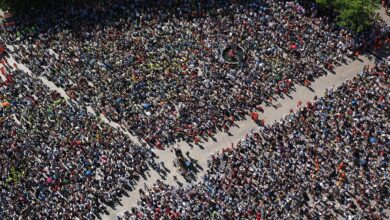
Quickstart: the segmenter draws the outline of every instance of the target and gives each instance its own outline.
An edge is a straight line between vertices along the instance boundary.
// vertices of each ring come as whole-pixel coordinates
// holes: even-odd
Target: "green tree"
[[[316,0],[317,4],[318,4],[323,7],[328,8],[334,7],[333,2],[334,4],[334,0]]]
[[[315,0],[321,7],[333,10],[337,12],[337,25],[348,28],[356,32],[361,32],[365,30],[370,27],[375,19],[375,12],[379,6],[379,2],[376,0]]]

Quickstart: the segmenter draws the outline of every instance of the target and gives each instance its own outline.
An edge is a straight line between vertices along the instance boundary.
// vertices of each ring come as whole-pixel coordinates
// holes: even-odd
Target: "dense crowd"
[[[7,45],[24,45],[13,52],[35,73],[47,78],[66,91],[73,100],[91,105],[98,113],[102,113],[148,143],[159,147],[178,140],[192,141],[197,138],[207,138],[219,130],[227,130],[239,119],[263,103],[272,104],[272,96],[288,94],[295,83],[309,85],[311,80],[326,74],[323,68],[332,69],[347,56],[353,56],[357,49],[356,39],[346,30],[337,28],[327,17],[308,16],[306,10],[297,3],[275,0],[236,2],[238,1],[182,1],[177,5],[155,5],[134,6],[133,1],[104,1],[85,7],[70,6],[49,10],[42,14],[29,13],[27,18],[16,19],[16,29],[8,32]],[[220,56],[222,49],[239,46],[245,50],[246,58],[240,65],[234,65],[223,62]]]
[[[80,7],[72,5],[27,13],[14,18],[0,33],[0,217],[29,219],[93,219],[104,210],[103,204],[114,205],[118,197],[133,187],[135,183],[150,167],[160,167],[153,162],[155,156],[149,147],[133,144],[127,136],[107,125],[87,110],[87,106],[115,121],[148,143],[158,147],[180,140],[194,141],[211,136],[219,130],[226,130],[250,111],[261,109],[260,104],[272,104],[272,96],[288,94],[296,84],[309,85],[311,81],[331,70],[348,56],[353,57],[358,47],[382,43],[380,36],[387,36],[389,29],[379,25],[368,38],[356,39],[346,30],[337,28],[328,18],[314,16],[297,3],[276,0],[252,1],[162,1],[153,5],[125,0],[113,0]],[[159,218],[165,215],[171,218],[209,218],[268,217],[282,218],[301,214],[313,216],[324,211],[334,200],[341,200],[335,210],[348,210],[355,200],[373,213],[366,215],[375,216],[388,202],[388,191],[382,182],[386,180],[388,141],[385,112],[388,108],[388,88],[387,67],[382,66],[366,72],[355,82],[350,82],[336,91],[328,91],[327,96],[272,127],[263,127],[261,133],[252,133],[238,146],[214,157],[210,163],[210,169],[203,182],[188,189],[173,189],[161,183],[145,194],[139,208],[133,210],[126,215],[144,219]],[[244,50],[246,59],[238,64],[229,64],[220,59],[223,48],[238,46]],[[47,78],[66,91],[68,99],[44,85],[38,76]],[[21,70],[19,65],[11,62],[10,55],[30,69],[32,73]],[[362,192],[359,198],[348,199],[351,191]],[[331,187],[335,178],[339,187]],[[306,186],[311,190],[306,195]],[[368,204],[367,199],[376,203]]]
[[[148,148],[134,145],[122,132],[114,130],[71,100],[65,100],[56,92],[51,90],[38,79],[19,69],[18,64],[8,63],[7,54],[2,60],[0,76],[0,215],[2,219],[92,219],[104,210],[104,204],[114,205],[119,197],[127,190],[131,190],[136,182],[153,163],[154,154]]]
[[[328,89],[323,97],[312,103],[308,102],[306,106],[287,116],[281,121],[268,126],[261,126],[259,131],[252,131],[233,148],[228,148],[210,158],[208,171],[201,182],[184,188],[178,188],[158,182],[150,189],[142,192],[138,206],[125,213],[125,219],[292,219],[340,219],[341,215],[345,219],[388,219],[389,197],[389,182],[388,172],[390,135],[389,130],[389,83],[390,65],[383,63],[376,67],[366,69],[357,77],[336,89]]]

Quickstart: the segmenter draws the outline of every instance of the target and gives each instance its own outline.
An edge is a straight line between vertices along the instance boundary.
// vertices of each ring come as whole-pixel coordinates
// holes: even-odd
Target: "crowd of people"
[[[104,211],[104,204],[113,205],[126,190],[132,190],[135,183],[148,169],[162,166],[154,162],[155,155],[149,147],[136,145],[125,135],[109,126],[87,110],[87,106],[117,122],[150,145],[160,147],[181,140],[197,142],[231,126],[248,113],[261,109],[261,104],[272,105],[273,96],[285,96],[298,84],[309,85],[312,80],[325,74],[344,61],[346,56],[353,57],[359,47],[386,42],[379,36],[388,36],[389,28],[379,25],[368,38],[356,39],[348,30],[337,28],[328,18],[315,16],[297,3],[275,0],[224,1],[220,0],[143,2],[149,1],[111,0],[80,7],[70,5],[17,15],[0,30],[0,216],[27,219],[93,219]],[[385,146],[388,142],[385,113],[388,108],[387,66],[380,66],[335,91],[328,91],[327,96],[272,127],[263,127],[261,133],[252,133],[234,149],[227,150],[210,161],[210,169],[203,182],[186,189],[174,189],[159,182],[150,192],[146,192],[138,207],[125,214],[128,218],[157,219],[166,216],[173,218],[233,218],[255,216],[259,219],[271,217],[285,218],[302,213],[307,216],[331,215],[327,208],[334,201],[336,211],[345,210],[351,211],[355,200],[366,215],[375,216],[388,204],[387,189],[384,185],[388,160]],[[229,47],[243,49],[246,58],[235,64],[223,62],[220,52]],[[45,77],[66,91],[67,97],[45,86],[39,77]],[[23,71],[18,64],[12,62],[11,55],[30,69],[32,73]],[[184,166],[195,166],[181,157],[177,161]],[[360,192],[360,198],[347,197],[352,191]],[[336,178],[338,183],[336,188],[331,184]]]
[[[261,126],[258,131],[252,131],[234,147],[228,147],[220,153],[213,155],[209,161],[209,169],[201,182],[184,188],[178,188],[167,185],[160,181],[148,190],[142,192],[138,205],[125,213],[124,219],[254,219],[258,220],[269,219],[341,219],[388,219],[389,203],[389,146],[390,142],[389,123],[389,82],[390,65],[382,63],[372,68],[367,67],[359,76],[337,88],[327,90],[322,98],[317,99],[272,125]]]
[[[147,146],[138,146],[131,142],[128,137],[104,123],[71,100],[66,100],[58,93],[49,89],[41,80],[19,69],[18,64],[9,63],[10,57],[6,54],[1,58],[0,71],[0,215],[2,219],[93,219],[104,211],[105,205],[115,205],[118,198],[128,190],[132,190],[135,184],[154,163],[155,154]]]
[[[72,100],[92,106],[98,114],[102,113],[112,120],[119,123],[141,139],[154,146],[161,147],[179,140],[191,142],[198,138],[207,138],[220,130],[227,131],[230,126],[263,103],[272,104],[272,96],[288,94],[295,84],[309,85],[312,80],[327,73],[323,68],[332,69],[347,56],[353,57],[357,49],[356,40],[348,30],[338,28],[325,17],[308,16],[307,10],[296,3],[275,0],[236,2],[208,0],[200,1],[182,1],[174,7],[163,0],[169,6],[156,4],[135,6],[133,1],[117,1],[101,2],[85,7],[66,6],[36,14],[32,11],[25,18],[21,17],[16,20],[16,28],[8,32],[6,41],[7,45],[25,45],[14,52],[20,60],[36,73],[47,78],[66,91]],[[230,46],[244,48],[246,59],[238,65],[222,62],[220,54],[223,49]]]

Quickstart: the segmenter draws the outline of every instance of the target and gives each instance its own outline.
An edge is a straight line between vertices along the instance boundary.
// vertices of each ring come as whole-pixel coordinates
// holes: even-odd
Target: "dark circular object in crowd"
[[[228,46],[223,49],[221,55],[223,60],[228,63],[231,64],[237,64],[244,61],[245,59],[245,52],[243,48],[240,46],[236,45],[234,46]]]

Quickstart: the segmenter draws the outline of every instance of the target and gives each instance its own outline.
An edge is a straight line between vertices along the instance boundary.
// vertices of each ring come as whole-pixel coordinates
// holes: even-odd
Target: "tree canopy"
[[[356,32],[361,32],[365,30],[370,27],[375,18],[375,12],[379,5],[379,0],[315,0],[321,7],[329,9],[335,11],[337,14],[336,20],[338,25],[343,27],[348,28]]]

